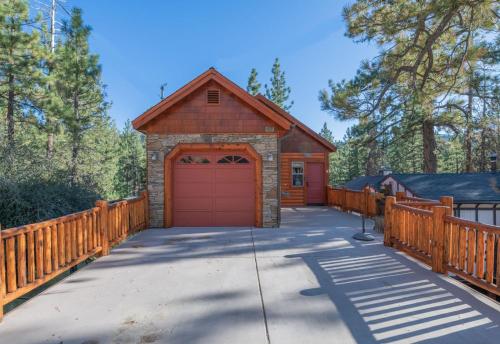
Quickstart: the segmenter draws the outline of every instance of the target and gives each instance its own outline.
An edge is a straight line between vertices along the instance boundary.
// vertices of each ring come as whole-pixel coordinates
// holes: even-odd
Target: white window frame
[[[305,184],[305,163],[302,161],[292,161],[291,164],[291,186],[297,188],[303,188]],[[295,185],[294,180],[294,176],[297,175],[301,175],[302,177],[302,185]],[[294,168],[295,168],[298,167],[302,168],[302,173],[295,173]]]

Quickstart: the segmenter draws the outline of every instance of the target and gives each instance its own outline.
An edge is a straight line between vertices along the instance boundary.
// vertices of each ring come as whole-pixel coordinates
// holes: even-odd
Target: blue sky
[[[112,106],[110,113],[120,128],[127,119],[133,119],[159,100],[159,88],[162,83],[167,83],[166,94],[170,93],[212,66],[244,88],[252,66],[258,69],[261,84],[269,83],[270,70],[275,57],[279,57],[292,91],[291,96],[295,103],[291,110],[293,114],[313,129],[319,131],[325,120],[337,139],[342,137],[350,123],[336,121],[329,115],[321,111],[318,96],[319,89],[327,87],[328,79],[339,81],[353,76],[361,60],[374,57],[376,49],[365,44],[358,44],[344,36],[345,26],[341,16],[342,10],[347,1],[294,1],[178,1],[66,0],[65,7],[77,6],[82,8],[85,22],[92,26],[91,49],[100,55],[103,71],[103,77]]]

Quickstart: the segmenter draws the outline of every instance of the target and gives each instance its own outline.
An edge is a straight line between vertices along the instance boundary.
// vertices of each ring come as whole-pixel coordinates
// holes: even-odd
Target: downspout
[[[277,190],[278,194],[278,227],[282,226],[281,225],[281,172],[281,154],[282,140],[290,134],[291,132],[296,126],[295,124],[291,124],[290,129],[283,136],[279,137],[278,138],[278,147],[277,158],[277,162],[278,184]]]

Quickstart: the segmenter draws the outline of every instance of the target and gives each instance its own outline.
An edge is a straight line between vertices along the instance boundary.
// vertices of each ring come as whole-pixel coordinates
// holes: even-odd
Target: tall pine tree
[[[280,62],[278,58],[276,58],[273,64],[271,71],[272,75],[270,79],[270,86],[265,85],[265,91],[266,97],[282,108],[287,111],[293,106],[293,101],[288,103],[289,96],[290,98],[291,89],[286,83],[285,72],[281,70]]]
[[[255,68],[252,68],[248,79],[246,90],[251,94],[255,96],[256,95],[260,93],[261,85],[258,81],[257,78],[258,74]]]
[[[6,110],[2,111],[6,124],[6,139],[5,146],[8,152],[12,152],[15,144],[16,123],[29,120],[29,116],[37,109],[34,103],[41,95],[41,85],[43,81],[43,76],[40,68],[41,58],[41,53],[39,35],[36,31],[28,29],[40,19],[30,19],[27,2],[23,0],[7,0],[0,3],[0,95]]]
[[[104,117],[108,105],[105,100],[104,86],[101,81],[101,67],[97,56],[89,52],[88,40],[91,30],[89,26],[84,25],[80,9],[73,9],[70,22],[64,23],[62,31],[67,39],[56,50],[55,73],[57,77],[57,90],[66,107],[63,122],[70,138],[71,156],[69,163],[69,177],[71,184],[77,183],[79,175],[79,159],[82,151],[85,133],[96,126]]]

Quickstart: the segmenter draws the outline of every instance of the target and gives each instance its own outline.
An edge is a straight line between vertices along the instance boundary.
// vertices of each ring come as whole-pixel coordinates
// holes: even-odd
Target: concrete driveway
[[[500,336],[500,308],[497,303],[449,278],[436,274],[403,254],[383,246],[380,239],[367,243],[356,242],[350,238],[360,227],[359,217],[324,208],[283,209],[282,229],[249,229],[213,228],[150,230],[140,233],[112,251],[111,255],[101,258],[7,314],[0,326],[0,343],[218,343],[416,343],[497,343]]]

